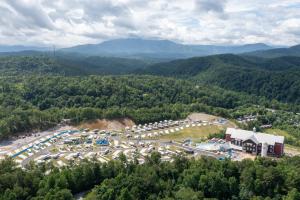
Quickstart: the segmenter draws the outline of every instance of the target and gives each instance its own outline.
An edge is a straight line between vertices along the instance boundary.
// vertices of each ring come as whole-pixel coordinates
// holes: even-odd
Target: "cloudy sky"
[[[105,40],[118,38],[133,37],[166,39],[189,44],[239,44],[263,42],[268,44],[283,45],[292,45],[300,43],[300,0],[0,0],[0,44],[48,45],[67,46],[89,43],[98,43]]]

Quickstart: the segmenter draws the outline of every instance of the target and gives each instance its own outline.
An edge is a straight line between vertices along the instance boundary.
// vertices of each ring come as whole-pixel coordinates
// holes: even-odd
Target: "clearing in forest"
[[[79,128],[81,128],[98,129],[103,130],[111,130],[120,131],[125,129],[125,127],[130,127],[136,124],[130,119],[128,118],[121,118],[119,119],[115,119],[111,120],[105,119],[99,119],[86,122],[79,125]]]
[[[161,136],[160,139],[173,140],[177,141],[181,141],[187,139],[192,139],[195,141],[200,141],[207,138],[210,134],[213,134],[218,133],[222,130],[224,130],[225,129],[221,126],[215,125],[207,125],[205,126],[198,126],[186,128],[177,132],[166,135]]]

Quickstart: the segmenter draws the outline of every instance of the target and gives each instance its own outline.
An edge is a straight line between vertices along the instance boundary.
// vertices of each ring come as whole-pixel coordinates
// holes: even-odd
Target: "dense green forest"
[[[147,74],[161,76],[170,76],[178,78],[193,79],[203,84],[214,85],[227,89],[265,97],[270,100],[275,99],[282,102],[300,104],[300,57],[278,57],[270,59],[246,56],[241,56],[229,54],[190,58],[190,59],[175,60],[170,62],[153,64],[152,62],[135,59],[104,57],[95,56],[91,57],[87,57],[80,55],[67,53],[63,54],[61,53],[54,57],[48,54],[31,56],[4,56],[0,57],[0,72],[2,76],[19,75],[54,75],[71,76],[98,75]]]
[[[241,105],[268,104],[267,100],[223,90],[216,87],[209,87],[201,85],[196,85],[192,82],[185,80],[178,80],[169,78],[146,76],[106,76],[102,77],[98,76],[79,77],[43,76],[28,76],[24,77],[4,77],[0,79],[0,124],[1,138],[13,133],[17,133],[34,129],[45,129],[53,126],[65,118],[71,119],[76,123],[86,120],[100,118],[107,118],[130,117],[138,123],[148,122],[165,119],[175,119],[185,117],[188,113],[198,111],[213,113],[224,116],[228,115],[228,109],[233,109]],[[279,104],[277,101],[273,106],[283,106],[289,109],[287,105]]]
[[[260,50],[247,53],[245,53],[245,55],[256,56],[258,57],[273,58],[285,56],[295,56],[299,57],[300,55],[300,45],[296,45],[288,48],[278,48],[267,50]]]
[[[94,56],[88,57],[80,55],[74,54],[59,54],[55,57],[49,53],[45,53],[36,55],[37,53],[33,55],[8,55],[0,56],[0,72],[1,76],[24,75],[36,74],[39,75],[59,75],[70,76],[95,75],[99,74],[100,75],[114,74],[116,75],[129,73],[138,69],[142,69],[152,62],[133,59],[106,57]]]
[[[268,119],[260,117],[255,123],[243,128],[251,129],[254,125],[258,127],[263,124],[272,124],[277,128],[288,131],[294,137],[286,139],[288,143],[299,146],[300,135],[298,117],[295,113],[300,112],[299,100],[300,96],[300,59],[296,57],[284,57],[269,59],[231,55],[220,55],[171,61],[173,62],[152,65],[143,61],[131,59],[95,57],[86,57],[74,54],[60,54],[55,57],[46,54],[31,56],[0,56],[0,139],[16,133],[46,129],[54,126],[65,118],[71,119],[73,123],[79,123],[86,120],[101,118],[108,118],[129,117],[137,123],[143,123],[166,119],[174,119],[183,118],[192,112],[205,112],[233,119],[243,115],[261,113]],[[99,76],[99,74],[122,74],[132,73],[136,75],[108,76]],[[264,108],[270,108],[278,110],[276,113],[266,112]],[[153,74],[158,76],[149,76],[144,74]],[[230,91],[225,89],[236,90],[237,92]]]
[[[254,161],[248,160],[244,160],[240,162],[234,162],[229,160],[219,161],[212,158],[203,158],[195,160],[190,160],[180,156],[174,158],[174,162],[161,162],[159,153],[154,153],[147,157],[145,164],[140,164],[136,161],[128,161],[124,155],[120,156],[119,160],[111,161],[105,163],[82,161],[80,165],[73,165],[59,170],[51,165],[44,165],[37,166],[32,164],[28,166],[26,170],[15,168],[15,164],[9,159],[0,162],[0,200],[21,200],[25,199],[30,200],[55,200],[60,199],[64,200],[73,199],[73,195],[80,192],[92,190],[86,197],[87,200],[92,200],[96,199],[103,200],[132,200],[136,199],[141,200],[183,200],[190,199],[195,200],[208,199],[215,199],[224,200],[228,199],[255,200],[282,200],[300,200],[300,157],[286,158],[279,160],[264,159],[259,158]]]
[[[0,80],[0,136],[4,138],[13,134],[23,132],[27,132],[33,130],[43,130],[54,126],[59,123],[62,119],[71,119],[73,123],[77,124],[83,121],[101,118],[106,118],[111,119],[123,117],[128,117],[132,119],[137,123],[144,123],[158,121],[166,119],[176,119],[185,118],[190,112],[203,112],[225,117],[231,119],[235,119],[240,116],[258,113],[268,119],[260,118],[255,124],[251,124],[245,128],[252,129],[254,125],[258,127],[263,124],[274,124],[274,126],[288,131],[294,136],[289,143],[299,146],[300,134],[298,124],[299,119],[295,112],[299,112],[300,105],[285,104],[275,101],[270,101],[265,98],[258,97],[226,90],[217,87],[198,84],[194,81],[189,80],[152,76],[140,76],[132,75],[130,76],[90,76],[74,77],[52,76],[32,76],[2,77]],[[278,110],[276,113],[266,111],[266,107]]]
[[[139,70],[139,73],[148,73],[154,75],[161,75],[178,77],[191,78],[191,77],[202,83],[217,85],[223,88],[237,91],[246,92],[250,94],[254,94],[260,96],[264,96],[271,100],[276,99],[283,102],[295,103],[299,104],[300,100],[300,57],[283,57],[271,59],[248,57],[243,57],[235,55],[218,55],[214,56],[203,57],[172,61],[168,63],[161,63],[150,66],[143,70]]]
[[[26,131],[35,128],[39,128],[59,122],[63,118],[70,118],[75,122],[79,122],[83,120],[105,117],[110,118],[127,116],[132,118],[137,122],[146,122],[168,118],[176,119],[185,116],[188,112],[197,111],[205,111],[216,114],[228,116],[228,110],[244,105],[260,104],[266,106],[275,107],[279,107],[283,109],[299,109],[296,107],[291,107],[287,105],[276,102],[271,103],[265,99],[228,91],[215,87],[208,87],[204,85],[196,85],[191,81],[149,76],[108,76],[102,77],[96,76],[80,77],[31,76],[33,77],[17,77],[1,78],[0,83],[2,92],[0,97],[1,107],[1,125],[2,136],[12,132]]]

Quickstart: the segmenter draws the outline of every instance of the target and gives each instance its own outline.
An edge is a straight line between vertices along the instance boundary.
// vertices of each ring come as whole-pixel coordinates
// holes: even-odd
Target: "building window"
[[[273,145],[269,145],[268,148],[268,153],[274,153],[274,146]]]

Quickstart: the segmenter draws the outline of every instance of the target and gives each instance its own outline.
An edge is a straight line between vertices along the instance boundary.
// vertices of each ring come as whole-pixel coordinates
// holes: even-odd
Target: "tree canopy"
[[[174,162],[161,162],[159,153],[155,153],[146,159],[145,164],[139,164],[125,160],[117,160],[106,163],[100,163],[92,161],[83,161],[78,165],[66,167],[60,169],[54,168],[50,165],[44,165],[36,166],[32,164],[28,166],[26,170],[15,168],[15,164],[9,159],[0,162],[0,200],[31,199],[35,200],[44,199],[74,199],[73,195],[85,191],[92,190],[85,199],[89,200],[96,199],[102,200],[129,199],[149,200],[160,199],[168,200],[174,199],[193,199],[197,200],[206,198],[223,200],[232,199],[252,200],[257,199],[276,199],[295,200],[299,199],[300,177],[300,157],[286,158],[279,160],[275,160],[263,158],[258,158],[254,161],[248,160],[244,160],[240,162],[236,162],[228,160],[223,161],[219,161],[212,158],[203,157],[197,160],[192,159],[190,160],[180,156],[174,157]]]

